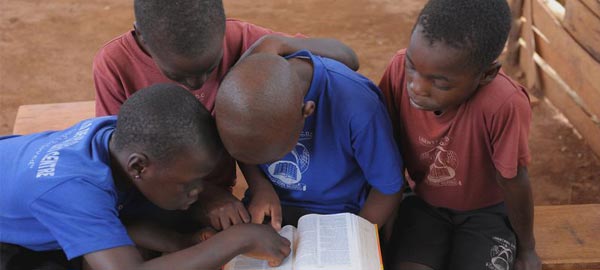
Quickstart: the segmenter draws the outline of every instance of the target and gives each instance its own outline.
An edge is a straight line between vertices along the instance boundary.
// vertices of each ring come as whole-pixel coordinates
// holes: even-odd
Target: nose
[[[190,88],[190,90],[200,89],[199,88],[205,83],[208,78],[208,76],[207,74],[203,74],[205,75],[194,77],[189,77],[185,79],[185,82],[186,86]]]
[[[429,90],[430,86],[426,79],[424,78],[418,74],[414,74],[411,78],[411,79],[408,84],[408,88],[416,95],[423,96],[429,96]]]

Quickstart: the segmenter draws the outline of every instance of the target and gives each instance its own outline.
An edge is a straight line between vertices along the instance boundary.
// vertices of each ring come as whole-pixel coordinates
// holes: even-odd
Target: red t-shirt
[[[93,72],[96,94],[96,116],[114,115],[118,114],[119,108],[127,98],[138,90],[158,83],[173,82],[162,74],[150,56],[139,47],[136,41],[132,30],[113,39],[103,46],[95,57],[93,64]],[[201,88],[191,91],[212,114],[213,111],[216,93],[221,81],[229,70],[249,47],[262,36],[276,32],[249,23],[233,19],[227,19],[223,47],[223,56],[221,62]]]
[[[503,201],[502,192],[495,178],[496,170],[505,178],[512,178],[516,176],[518,166],[526,166],[530,159],[528,140],[531,112],[528,95],[524,88],[502,72],[490,83],[480,89],[464,103],[454,110],[448,111],[438,116],[432,112],[417,109],[410,105],[405,78],[405,50],[400,50],[393,58],[381,80],[380,86],[386,98],[387,105],[394,127],[395,136],[401,149],[406,167],[416,194],[432,205],[463,211],[483,208]]]
[[[136,41],[132,30],[113,39],[101,48],[95,57],[93,64],[93,74],[96,91],[96,116],[114,115],[118,114],[120,106],[124,103],[126,99],[138,90],[158,83],[173,82],[162,74],[150,56],[141,49]],[[223,56],[221,62],[201,88],[191,91],[209,111],[213,113],[217,90],[223,78],[229,70],[249,47],[262,36],[273,33],[284,35],[261,27],[234,19],[227,19],[223,47]],[[235,162],[229,155],[216,168],[213,180],[218,184],[231,185],[235,184]]]

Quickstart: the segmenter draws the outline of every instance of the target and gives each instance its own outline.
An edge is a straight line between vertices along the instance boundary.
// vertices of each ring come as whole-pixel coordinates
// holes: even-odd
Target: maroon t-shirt
[[[96,93],[96,116],[117,115],[120,107],[128,97],[139,90],[157,83],[173,82],[162,74],[150,56],[141,49],[136,41],[132,30],[113,39],[103,46],[94,58],[93,67],[93,75]],[[233,19],[227,19],[223,47],[223,56],[220,63],[200,89],[191,91],[206,108],[214,115],[214,105],[218,88],[224,76],[246,50],[262,36],[274,33],[284,35],[249,23]],[[217,166],[214,179],[217,184],[233,185],[235,177],[235,162],[229,155]]]
[[[96,116],[114,115],[118,114],[119,108],[129,96],[139,90],[157,83],[173,82],[162,74],[150,56],[141,49],[136,41],[132,30],[113,39],[103,46],[95,57],[93,64],[93,72],[96,94]],[[196,89],[191,91],[204,105],[212,114],[217,90],[221,81],[229,70],[249,47],[262,36],[274,33],[273,31],[245,22],[233,19],[227,19],[223,47],[223,57],[217,68],[211,73],[209,78],[200,89]]]
[[[475,94],[457,108],[437,115],[430,111],[419,110],[410,105],[405,76],[405,50],[400,50],[393,58],[386,70],[379,85],[385,95],[387,105],[394,127],[395,136],[401,149],[410,180],[416,194],[432,205],[458,210],[471,210],[486,207],[503,201],[502,191],[496,181],[496,171],[505,178],[514,178],[517,174],[518,166],[526,166],[530,159],[528,140],[531,112],[528,95],[524,88],[501,72],[492,82],[477,90]]]

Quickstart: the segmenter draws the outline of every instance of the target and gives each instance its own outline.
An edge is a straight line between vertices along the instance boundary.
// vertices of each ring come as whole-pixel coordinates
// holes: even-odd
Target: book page
[[[284,260],[280,266],[276,267],[269,267],[268,262],[264,260],[255,259],[242,255],[237,256],[224,266],[224,270],[261,270],[265,269],[276,270],[293,270],[295,236],[296,230],[292,225],[288,225],[283,227],[279,233],[282,236],[290,240],[291,244],[292,250],[289,256]]]
[[[373,224],[366,220],[356,215],[353,220],[356,225],[355,228],[357,229],[360,249],[361,259],[362,266],[361,269],[368,270],[383,270],[383,265],[380,248],[379,241],[378,229],[377,225]]]
[[[332,270],[341,269],[346,270],[359,269],[357,246],[356,239],[352,238],[350,232],[353,226],[350,218],[352,214],[344,214],[322,215],[313,214],[304,216],[299,220],[297,233],[298,239],[296,254],[295,265],[295,270],[304,270],[323,269]]]

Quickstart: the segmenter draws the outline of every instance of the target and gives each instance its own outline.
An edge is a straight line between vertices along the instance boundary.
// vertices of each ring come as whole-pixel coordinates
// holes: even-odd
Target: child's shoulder
[[[524,87],[504,73],[503,71],[500,71],[494,80],[480,89],[473,100],[473,102],[477,103],[484,112],[488,114],[495,114],[502,109],[513,108],[517,108],[520,110],[530,110],[529,96]]]
[[[406,53],[407,49],[405,48],[398,50],[392,57],[390,61],[390,65],[403,67],[406,55]]]
[[[119,62],[123,59],[129,59],[131,55],[135,55],[139,54],[138,50],[141,51],[141,49],[139,49],[134,37],[134,32],[135,31],[131,30],[120,35],[115,37],[106,43],[99,49],[94,58],[94,65],[105,62]]]
[[[335,60],[326,58],[321,58],[325,72],[327,73],[328,80],[335,89],[334,89],[337,96],[346,100],[353,100],[360,103],[378,105],[380,102],[380,90],[370,79],[359,73],[349,68],[343,64]]]

